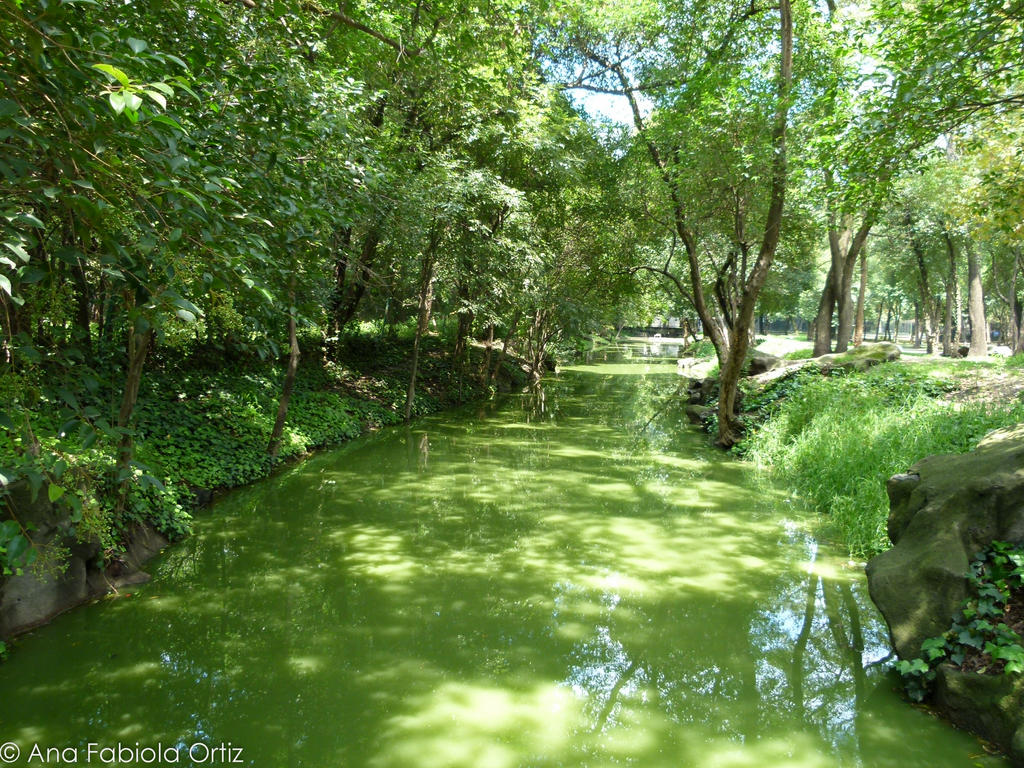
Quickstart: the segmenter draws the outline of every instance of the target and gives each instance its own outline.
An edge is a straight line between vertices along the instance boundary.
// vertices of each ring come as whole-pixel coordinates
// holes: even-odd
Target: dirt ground
[[[1024,398],[1024,369],[1003,369],[997,366],[987,367],[972,365],[968,363],[962,373],[955,374],[955,380],[959,386],[949,396],[950,401],[958,403],[1006,403]]]

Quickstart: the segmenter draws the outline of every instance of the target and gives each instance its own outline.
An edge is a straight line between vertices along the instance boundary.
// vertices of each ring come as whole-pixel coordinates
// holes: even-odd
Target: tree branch
[[[366,34],[395,49],[402,56],[415,56],[421,53],[422,49],[418,47],[407,46],[399,40],[385,34],[351,17],[339,9],[326,9],[313,0],[301,0],[300,7],[321,17],[332,19],[339,23]],[[255,0],[221,0],[226,3],[238,2],[247,8],[255,9],[259,6]],[[441,20],[437,20],[431,37],[435,34]]]
[[[642,265],[633,267],[628,270],[629,274],[634,275],[640,271],[645,271],[661,275],[670,279],[675,285],[681,296],[692,305],[696,305],[692,296],[677,276],[667,270],[647,265]]]

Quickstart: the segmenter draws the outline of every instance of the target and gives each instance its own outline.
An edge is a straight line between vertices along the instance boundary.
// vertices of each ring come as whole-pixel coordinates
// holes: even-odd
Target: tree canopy
[[[3,369],[4,484],[18,476],[69,490],[67,450],[93,450],[116,488],[115,513],[131,508],[130,479],[160,480],[132,452],[140,385],[155,354],[245,356],[289,363],[278,419],[283,425],[299,356],[314,351],[331,361],[347,331],[361,322],[422,335],[448,328],[453,364],[463,366],[472,343],[514,350],[538,376],[553,348],[610,326],[650,323],[654,311],[685,316],[715,343],[723,374],[718,441],[733,443],[736,384],[759,315],[813,324],[819,353],[855,341],[853,275],[861,262],[860,314],[915,314],[918,336],[949,352],[963,331],[957,303],[963,283],[975,340],[997,325],[1017,352],[1021,349],[1022,142],[1024,5],[1002,2],[878,0],[821,6],[796,0],[770,5],[748,0],[516,1],[144,0],[123,5],[89,0],[14,0],[0,5],[0,40],[8,54],[0,71],[0,365]],[[596,98],[619,100],[623,122],[596,118]],[[68,493],[65,502],[80,516],[83,494]],[[416,377],[414,361],[405,413],[411,415]],[[486,369],[472,374],[492,381],[490,351]]]

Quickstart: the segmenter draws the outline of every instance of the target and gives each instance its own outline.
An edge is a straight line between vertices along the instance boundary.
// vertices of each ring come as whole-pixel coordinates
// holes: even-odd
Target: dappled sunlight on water
[[[901,702],[891,679],[873,664],[887,655],[884,630],[868,601],[861,573],[818,547],[810,521],[786,495],[751,475],[749,468],[715,452],[667,403],[679,384],[674,362],[640,355],[633,363],[607,352],[608,360],[568,370],[544,389],[381,432],[312,459],[265,483],[230,494],[200,515],[196,535],[171,549],[155,567],[155,580],[127,596],[72,613],[22,640],[1,673],[0,740],[68,744],[125,739],[147,743],[229,742],[243,746],[250,765],[434,768],[760,766],[994,766],[975,741]]]

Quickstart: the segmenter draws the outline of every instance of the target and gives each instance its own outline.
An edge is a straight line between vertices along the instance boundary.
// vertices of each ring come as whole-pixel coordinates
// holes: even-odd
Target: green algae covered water
[[[887,654],[884,629],[867,597],[862,569],[828,553],[811,535],[813,519],[744,466],[714,451],[664,403],[678,385],[672,349],[634,345],[599,355],[527,394],[390,429],[316,457],[270,480],[225,496],[200,515],[194,536],[172,548],[152,566],[153,582],[69,614],[18,641],[8,662],[0,666],[0,759],[14,765],[227,765],[368,768],[446,768],[846,766],[1001,766],[976,741],[901,701],[881,661]]]

